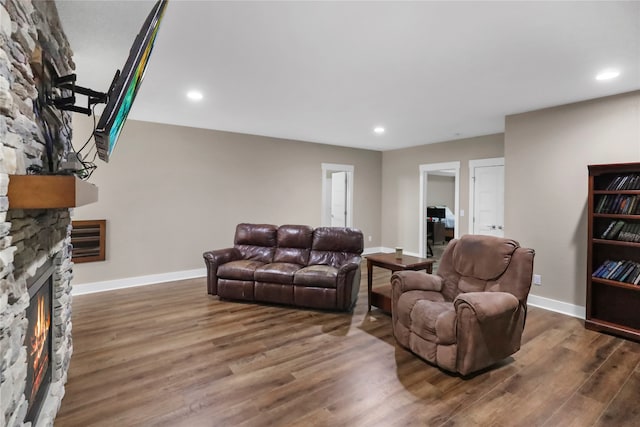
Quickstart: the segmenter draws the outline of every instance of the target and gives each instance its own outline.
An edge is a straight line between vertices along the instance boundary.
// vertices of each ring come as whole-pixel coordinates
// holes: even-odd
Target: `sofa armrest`
[[[351,258],[350,262],[341,265],[337,273],[337,295],[338,299],[337,304],[339,309],[349,310],[354,306],[359,292],[361,275],[360,272],[360,257],[356,260]]]
[[[203,257],[207,268],[207,292],[212,295],[217,295],[217,270],[220,265],[236,260],[240,260],[242,256],[239,250],[235,248],[228,248],[224,249],[209,251],[203,253]]]
[[[470,292],[458,295],[454,301],[454,305],[457,313],[461,310],[462,306],[468,306],[474,312],[478,322],[483,323],[492,319],[501,317],[505,315],[513,315],[518,311],[519,305],[518,299],[512,294],[505,292]]]
[[[417,290],[441,292],[443,284],[443,279],[439,276],[427,273],[423,271],[400,271],[393,274],[391,278],[391,282],[393,287],[398,289],[401,293],[413,290]]]

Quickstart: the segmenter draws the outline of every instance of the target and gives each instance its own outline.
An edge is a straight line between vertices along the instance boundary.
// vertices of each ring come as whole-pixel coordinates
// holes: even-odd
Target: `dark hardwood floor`
[[[359,300],[353,314],[323,312],[275,306],[221,301],[206,294],[204,278],[74,297],[73,326],[74,351],[64,399],[55,426],[408,426],[640,426],[640,344],[586,330],[581,320],[534,308],[530,309],[521,350],[498,366],[466,380],[446,373],[396,346],[392,333],[390,317],[376,310],[366,313],[366,272],[364,268]],[[389,282],[389,272],[375,268],[374,283]]]

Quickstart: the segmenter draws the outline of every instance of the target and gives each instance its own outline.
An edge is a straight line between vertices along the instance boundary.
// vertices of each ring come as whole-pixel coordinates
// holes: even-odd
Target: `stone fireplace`
[[[73,347],[71,337],[71,288],[72,270],[70,236],[70,212],[68,208],[44,209],[14,209],[7,195],[11,175],[25,175],[29,170],[47,169],[47,145],[40,116],[34,112],[34,104],[38,101],[37,52],[44,52],[61,75],[70,74],[74,68],[68,43],[60,25],[55,3],[51,1],[3,0],[0,4],[0,129],[0,394],[0,426],[51,426],[61,402]],[[48,355],[50,372],[50,384],[43,386],[41,406],[37,414],[32,413],[33,400],[31,394],[34,378],[48,373],[40,373],[41,365],[36,366],[35,371],[29,369],[30,354],[46,350]],[[69,113],[60,113],[52,149],[54,153],[67,152],[71,143],[71,118]],[[29,286],[39,281],[38,274],[44,270],[50,272],[50,279],[44,279],[51,292],[49,301],[30,298]],[[49,342],[42,341],[46,325],[50,331]],[[38,313],[44,317],[38,325]]]

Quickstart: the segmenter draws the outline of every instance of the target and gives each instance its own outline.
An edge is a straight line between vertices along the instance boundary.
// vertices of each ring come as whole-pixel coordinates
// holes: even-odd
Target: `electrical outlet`
[[[460,209],[459,214],[460,217],[464,217],[465,216],[465,212],[464,209]]]
[[[541,275],[535,274],[533,276],[533,284],[539,286],[541,286]]]
[[[369,235],[368,237],[368,241],[371,242],[372,240],[372,236]]]

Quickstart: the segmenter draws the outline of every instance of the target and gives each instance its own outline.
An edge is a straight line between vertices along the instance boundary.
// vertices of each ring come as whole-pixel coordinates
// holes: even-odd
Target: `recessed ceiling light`
[[[202,93],[198,91],[192,90],[187,93],[187,97],[191,100],[196,101],[202,100],[203,99],[203,95]]]
[[[377,134],[383,134],[385,131],[384,127],[379,126],[374,128],[374,132]]]
[[[616,69],[608,69],[601,72],[596,76],[596,80],[602,81],[603,80],[609,80],[617,77],[620,75],[620,71]]]

